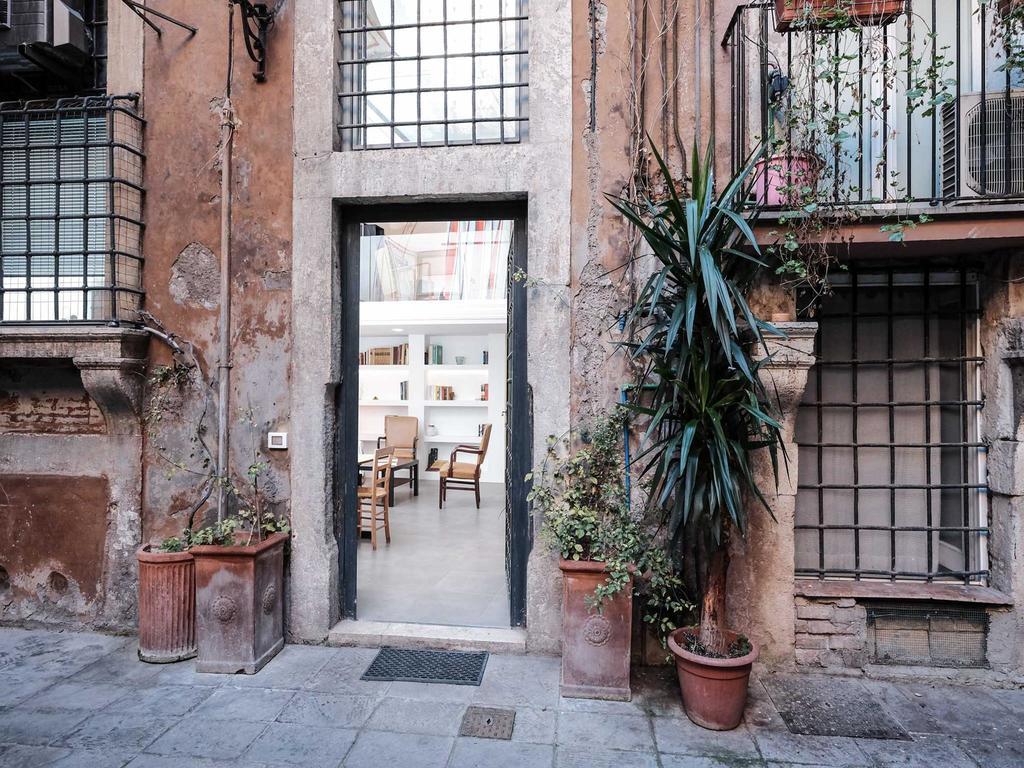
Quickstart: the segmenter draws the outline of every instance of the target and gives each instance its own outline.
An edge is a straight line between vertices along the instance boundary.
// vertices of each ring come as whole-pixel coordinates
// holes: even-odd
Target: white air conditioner
[[[1002,197],[1024,195],[1024,90],[987,92],[983,102],[981,93],[963,94],[959,100],[945,105],[942,110],[942,194],[944,199],[982,197]]]

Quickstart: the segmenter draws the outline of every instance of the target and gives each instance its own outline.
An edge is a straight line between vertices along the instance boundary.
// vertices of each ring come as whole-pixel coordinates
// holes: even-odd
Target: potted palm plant
[[[628,407],[648,420],[647,434],[636,459],[649,485],[651,506],[661,511],[666,529],[684,557],[697,564],[696,586],[703,595],[699,625],[674,630],[668,640],[674,655],[687,714],[696,724],[715,729],[736,728],[743,714],[751,665],[757,659],[757,647],[740,629],[726,626],[726,590],[730,538],[744,535],[747,519],[746,496],[768,506],[752,469],[752,454],[767,451],[776,469],[782,427],[771,414],[771,404],[750,347],[766,335],[781,335],[773,326],[753,315],[744,295],[766,268],[751,227],[757,211],[745,217],[741,207],[765,149],[761,148],[716,197],[712,149],[702,156],[695,146],[688,191],[679,192],[664,161],[654,152],[666,190],[661,197],[612,201],[641,234],[655,259],[656,269],[641,289],[628,317],[635,340],[627,345],[639,370],[639,385]]]
[[[682,596],[681,582],[674,576],[665,549],[638,518],[631,514],[626,484],[623,442],[629,414],[618,407],[611,414],[564,438],[549,437],[546,458],[539,470],[526,478],[534,481],[529,498],[534,509],[543,514],[542,534],[559,556],[563,578],[561,695],[568,697],[626,700],[630,698],[631,625],[634,593],[644,603],[643,617],[663,639],[691,607]]]

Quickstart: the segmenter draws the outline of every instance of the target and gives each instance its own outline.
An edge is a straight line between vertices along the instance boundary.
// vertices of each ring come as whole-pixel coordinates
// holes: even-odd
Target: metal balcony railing
[[[54,100],[0,103],[0,323],[103,323],[134,319],[142,298],[143,120],[137,115],[135,97],[89,96]]]
[[[752,193],[768,208],[792,208],[794,197],[805,203],[808,190],[817,202],[834,207],[886,208],[906,203],[936,206],[1020,199],[1024,192],[1024,40],[1019,24],[1003,23],[999,5],[991,0],[907,0],[905,12],[881,27],[832,22],[821,26],[799,25],[777,32],[774,2],[753,2],[737,8],[722,42],[731,56],[732,165],[735,171],[762,140],[774,141],[773,157]]]

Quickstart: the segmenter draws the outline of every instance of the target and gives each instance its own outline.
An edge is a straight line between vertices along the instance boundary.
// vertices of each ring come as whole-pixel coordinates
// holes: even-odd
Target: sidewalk
[[[406,768],[430,767],[717,768],[724,766],[902,766],[907,768],[1024,766],[1024,691],[901,685],[840,678],[770,676],[753,683],[746,724],[731,733],[713,733],[694,726],[685,718],[668,670],[645,671],[635,683],[632,703],[561,699],[558,695],[559,660],[532,656],[491,656],[481,687],[359,681],[375,650],[289,646],[257,676],[198,675],[189,661],[164,667],[137,662],[134,639],[90,634],[0,629],[0,766],[167,767],[272,766]],[[515,726],[511,742],[456,736],[465,708],[473,703],[515,709]],[[896,738],[856,738],[832,735],[852,728]],[[800,730],[827,735],[798,735],[789,731],[780,711]]]

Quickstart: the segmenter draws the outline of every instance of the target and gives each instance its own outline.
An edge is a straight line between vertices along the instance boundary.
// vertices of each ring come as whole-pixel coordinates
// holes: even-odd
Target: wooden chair
[[[481,441],[478,446],[464,445],[457,445],[452,452],[449,461],[439,463],[437,467],[440,475],[439,492],[439,508],[443,508],[448,489],[474,490],[477,510],[480,508],[480,473],[487,452],[492,425],[486,423],[481,436]],[[469,454],[475,456],[475,461],[467,461],[461,462],[457,459],[459,454]]]
[[[380,448],[375,451],[371,470],[368,481],[357,489],[357,497],[359,508],[359,517],[358,530],[360,537],[364,527],[369,526],[373,551],[377,549],[377,530],[384,528],[386,542],[390,543],[390,531],[388,490],[391,483],[393,448]],[[382,512],[378,518],[378,510]]]
[[[399,459],[414,459],[416,455],[418,442],[418,429],[419,421],[417,417],[392,415],[386,415],[384,421],[384,435],[377,438],[377,448],[388,447],[394,449],[394,458]]]

